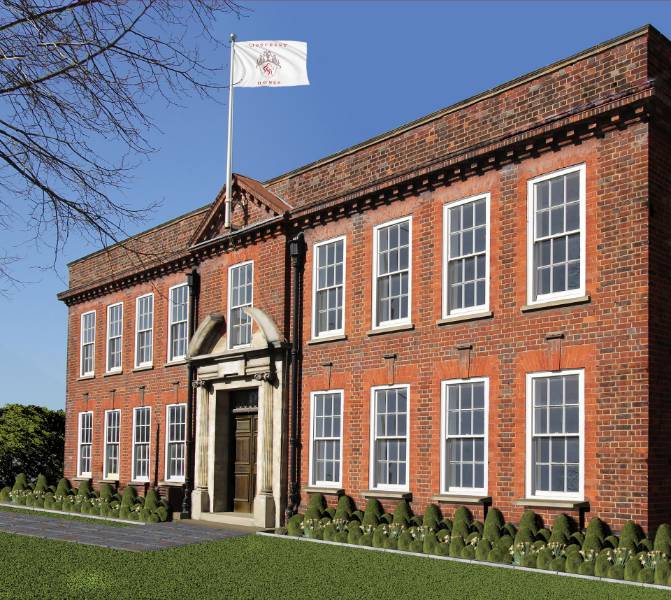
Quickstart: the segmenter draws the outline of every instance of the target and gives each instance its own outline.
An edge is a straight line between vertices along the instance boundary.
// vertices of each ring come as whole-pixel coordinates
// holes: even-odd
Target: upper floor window
[[[335,335],[344,333],[344,304],[345,282],[345,238],[341,237],[314,245],[314,258],[313,285],[314,294],[313,303],[313,337]]]
[[[486,494],[487,484],[487,409],[488,381],[484,379],[470,379],[443,382],[443,426],[444,438],[442,446],[443,457],[442,490],[448,493]]]
[[[151,366],[153,359],[153,327],[154,305],[154,298],[153,294],[148,294],[143,296],[138,297],[136,301],[136,333],[135,356],[135,367]]]
[[[151,411],[150,407],[138,407],[134,409],[133,428],[133,466],[132,477],[134,481],[149,481],[150,452],[151,430]]]
[[[245,346],[251,344],[252,334],[252,326],[251,317],[244,311],[245,307],[252,306],[253,300],[253,263],[252,261],[233,266],[229,270],[229,344],[230,348]]]
[[[445,244],[443,292],[443,317],[488,310],[489,297],[488,251],[489,241],[489,212],[490,194],[485,194],[449,204],[444,207],[444,233]]]
[[[330,391],[312,393],[312,413],[311,434],[312,438],[311,451],[311,485],[340,486],[341,476],[342,444],[342,391]]]
[[[383,327],[389,325],[410,323],[411,299],[410,291],[411,283],[411,218],[407,217],[396,221],[377,226],[374,231],[374,250],[373,317],[374,327]]]
[[[79,414],[78,433],[78,476],[90,478],[92,471],[92,426],[93,412],[84,412]]]
[[[186,409],[186,404],[167,405],[166,448],[166,480],[171,481],[184,481],[185,473]]]
[[[185,358],[187,352],[188,330],[188,285],[183,284],[170,288],[169,294],[169,323],[168,362]]]
[[[372,445],[371,478],[372,488],[379,489],[402,490],[408,487],[408,407],[409,385],[373,388],[372,393]]]
[[[96,316],[95,310],[85,313],[81,315],[81,327],[80,331],[81,347],[80,372],[81,376],[94,375],[95,336]]]
[[[584,469],[583,446],[583,370],[558,373],[535,373],[527,376],[527,490],[528,496],[582,499]]]
[[[105,411],[105,447],[104,470],[104,478],[110,480],[117,480],[119,477],[119,459],[120,437],[120,409]]]
[[[107,349],[106,368],[107,372],[121,371],[122,367],[122,341],[123,319],[123,303],[117,303],[107,307]]]
[[[528,303],[538,303],[558,299],[583,296],[585,292],[585,165],[580,165],[533,179],[529,183],[529,252]]]

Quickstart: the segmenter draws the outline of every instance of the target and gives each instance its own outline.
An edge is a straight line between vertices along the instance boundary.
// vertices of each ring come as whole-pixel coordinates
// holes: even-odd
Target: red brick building
[[[669,371],[671,322],[666,304],[671,293],[669,228],[671,224],[670,43],[652,27],[644,27],[262,184],[238,174],[233,184],[231,229],[223,228],[224,193],[212,204],[70,264],[69,289],[58,296],[69,306],[66,477],[158,487],[179,506],[186,488],[193,517],[278,526],[289,508],[315,490],[334,498],[343,490],[361,505],[372,496],[392,505],[401,497],[411,497],[415,510],[438,501],[446,512],[467,503],[477,514],[494,504],[513,521],[528,506],[547,516],[562,511],[576,516],[597,514],[616,527],[631,517],[649,528],[671,517]]]

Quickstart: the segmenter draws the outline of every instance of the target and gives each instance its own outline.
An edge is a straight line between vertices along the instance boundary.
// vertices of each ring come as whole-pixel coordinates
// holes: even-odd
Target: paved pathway
[[[215,541],[249,534],[255,531],[251,528],[212,525],[194,521],[180,521],[142,526],[113,527],[95,522],[85,522],[44,516],[36,514],[27,514],[5,511],[0,511],[0,531],[10,533],[78,543],[138,552],[164,549],[211,541]]]

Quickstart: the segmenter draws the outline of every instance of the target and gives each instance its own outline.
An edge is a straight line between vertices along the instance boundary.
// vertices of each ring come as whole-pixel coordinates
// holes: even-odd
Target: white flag
[[[234,52],[234,87],[275,87],[305,85],[309,85],[307,73],[307,43],[294,41],[247,41],[235,43]]]

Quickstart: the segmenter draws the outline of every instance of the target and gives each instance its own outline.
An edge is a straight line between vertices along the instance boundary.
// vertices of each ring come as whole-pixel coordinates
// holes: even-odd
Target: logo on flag
[[[244,42],[236,42],[234,46],[233,87],[281,87],[286,86],[309,85],[307,73],[307,43],[294,41],[248,41]]]

